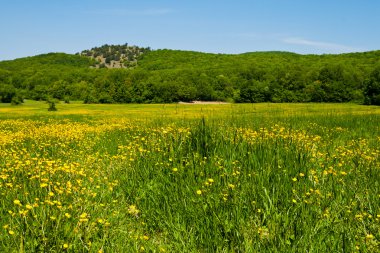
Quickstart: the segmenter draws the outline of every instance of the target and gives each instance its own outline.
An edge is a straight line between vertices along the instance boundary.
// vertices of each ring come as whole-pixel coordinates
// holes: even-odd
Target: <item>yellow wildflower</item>
[[[20,201],[20,200],[17,199],[12,202],[16,205],[22,206],[20,205],[22,205]]]
[[[139,213],[140,212],[135,205],[130,205],[128,209],[128,213],[132,215],[137,216]]]
[[[88,219],[88,214],[86,213],[82,213],[80,216],[80,217],[79,221],[82,222],[86,222],[90,219]]]

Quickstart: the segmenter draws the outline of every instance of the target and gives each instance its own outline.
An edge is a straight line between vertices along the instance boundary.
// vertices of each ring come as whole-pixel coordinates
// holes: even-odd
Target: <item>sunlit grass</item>
[[[160,105],[84,105],[80,103],[58,104],[58,112],[47,112],[48,104],[30,101],[21,106],[0,105],[0,251],[5,252],[39,252],[43,251],[70,252],[293,252],[379,252],[380,228],[380,128],[380,108],[348,104],[288,104]]]

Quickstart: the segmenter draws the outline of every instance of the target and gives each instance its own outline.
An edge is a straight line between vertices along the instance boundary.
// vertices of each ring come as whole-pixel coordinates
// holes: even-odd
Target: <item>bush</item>
[[[3,103],[11,103],[11,102],[13,98],[16,94],[16,90],[15,89],[12,85],[4,84],[0,84],[0,102]]]
[[[11,103],[13,105],[19,105],[23,103],[24,102],[23,99],[20,95],[16,95],[12,98]]]
[[[56,105],[57,101],[58,103],[59,101],[55,99],[49,98],[47,101],[47,102],[49,106],[48,111],[57,111]]]

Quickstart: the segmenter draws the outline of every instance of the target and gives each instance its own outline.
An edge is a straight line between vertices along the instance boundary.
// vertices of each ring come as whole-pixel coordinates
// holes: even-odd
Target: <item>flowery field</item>
[[[380,108],[355,105],[232,105],[168,105],[164,106],[104,105],[95,107],[83,105],[58,105],[58,112],[48,112],[46,105],[34,102],[21,107],[1,106],[0,114],[0,252],[258,252],[380,252]]]

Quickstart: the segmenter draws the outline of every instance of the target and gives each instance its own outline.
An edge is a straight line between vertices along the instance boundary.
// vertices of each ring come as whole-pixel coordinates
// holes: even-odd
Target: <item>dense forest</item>
[[[83,51],[75,55],[60,53],[54,53],[0,62],[0,102],[19,104],[24,99],[46,100],[52,98],[66,101],[81,100],[87,103],[167,103],[198,100],[213,101],[225,101],[241,103],[272,102],[351,102],[380,105],[380,51],[331,55],[303,55],[285,52],[257,52],[234,55],[204,53],[188,51],[166,50],[153,50],[126,45],[120,46],[104,46]]]

